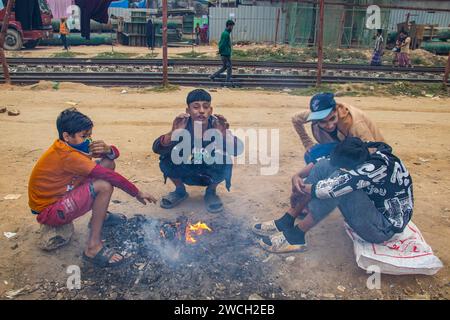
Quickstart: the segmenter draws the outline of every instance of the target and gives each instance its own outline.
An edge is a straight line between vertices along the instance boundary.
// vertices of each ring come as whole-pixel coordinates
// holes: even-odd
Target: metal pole
[[[10,16],[15,0],[9,0],[5,9],[5,14],[3,19],[2,26],[0,33],[0,57],[2,65],[5,82],[7,84],[11,84],[11,81],[9,72],[9,68],[7,63],[5,54],[4,49],[4,45],[6,34],[8,27]]]
[[[450,52],[448,58],[448,59],[445,71],[444,77],[444,81],[443,82],[445,87],[447,85],[449,77],[450,69]]]
[[[318,56],[317,75],[317,79],[316,86],[320,86],[321,84],[322,77],[323,59],[323,35],[324,13],[324,0],[320,0],[319,9],[319,25],[317,34],[318,40]]]
[[[276,23],[275,38],[274,43],[275,47],[277,46],[278,34],[279,25],[280,19],[280,13],[281,9],[279,7],[277,10]]]
[[[167,31],[168,15],[167,0],[162,0],[162,31],[163,53],[163,86],[166,87],[168,86],[168,50],[167,45],[168,47],[167,38]]]

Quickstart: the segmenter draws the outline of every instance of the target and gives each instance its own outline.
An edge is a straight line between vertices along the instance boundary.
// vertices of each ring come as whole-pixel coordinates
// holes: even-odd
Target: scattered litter
[[[125,94],[129,92],[127,90],[123,90],[122,89],[121,94]]]
[[[335,295],[330,293],[327,293],[320,295],[324,298],[331,299],[335,299]]]
[[[414,294],[416,295],[412,295],[405,298],[407,300],[431,300],[431,296],[428,294]]]
[[[16,109],[10,109],[12,110],[8,110],[8,115],[11,116],[16,116],[20,115],[20,111]]]
[[[346,288],[343,286],[339,285],[337,288],[339,291],[344,292],[345,292]]]
[[[76,102],[70,101],[68,101],[66,102],[65,103],[72,106],[76,106],[79,104]]]
[[[273,256],[274,255],[269,255],[265,260],[264,258],[263,263],[267,263]]]
[[[10,239],[14,237],[18,234],[17,233],[11,232],[4,232],[4,236],[9,239]]]
[[[112,202],[116,204],[119,204],[123,201],[117,200],[112,200]]]
[[[24,294],[22,293],[25,288],[21,288],[17,290],[11,290],[5,293],[5,297],[10,298],[8,299],[12,299],[21,294]]]
[[[135,265],[137,266],[139,271],[141,271],[145,268],[146,264],[147,263],[136,263]]]
[[[5,196],[4,199],[5,200],[16,200],[20,198],[21,196],[21,194],[9,194]]]
[[[375,244],[369,243],[360,238],[346,223],[345,225],[347,233],[353,241],[356,260],[359,267],[366,270],[373,265],[377,265],[381,273],[397,275],[413,274],[434,275],[444,266],[439,258],[435,256],[432,249],[425,241],[417,226],[411,220],[402,233],[395,234],[392,238],[382,244]]]
[[[249,300],[264,300],[261,296],[255,293],[254,293],[250,295],[248,299]]]
[[[419,160],[424,163],[431,161],[428,159],[426,159],[419,157]]]
[[[287,261],[285,262],[290,262],[290,263],[295,261],[295,256],[290,256],[285,259]]]
[[[434,96],[431,94],[425,94],[425,97],[433,98]]]

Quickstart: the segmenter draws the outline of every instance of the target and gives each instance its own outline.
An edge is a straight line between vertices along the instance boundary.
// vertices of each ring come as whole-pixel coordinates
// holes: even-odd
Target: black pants
[[[232,68],[231,57],[229,56],[221,56],[222,61],[223,65],[218,71],[211,76],[211,78],[215,78],[220,75],[220,74],[226,70],[227,71],[227,75],[226,80],[227,82],[231,81],[232,73]]]
[[[27,30],[42,29],[42,21],[40,9],[38,0],[16,0],[15,5],[15,16],[17,20],[21,23],[23,30]]]
[[[61,38],[62,44],[64,45],[64,49],[68,50],[68,40],[66,35],[61,34],[60,36]]]

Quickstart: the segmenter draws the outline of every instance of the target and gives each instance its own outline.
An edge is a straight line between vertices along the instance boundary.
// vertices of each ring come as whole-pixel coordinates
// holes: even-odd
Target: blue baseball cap
[[[311,112],[306,121],[318,121],[322,120],[328,116],[332,112],[336,106],[336,102],[335,102],[333,93],[318,93],[311,98],[310,104],[310,108]]]

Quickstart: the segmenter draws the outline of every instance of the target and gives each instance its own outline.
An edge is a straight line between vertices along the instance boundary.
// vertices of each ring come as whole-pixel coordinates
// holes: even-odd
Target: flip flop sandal
[[[218,195],[214,193],[205,193],[204,199],[206,206],[207,211],[211,213],[218,213],[222,211],[223,211],[223,205],[222,201]]]
[[[115,213],[107,212],[107,216],[103,223],[103,227],[111,227],[123,224],[127,221],[127,217],[124,215],[119,213]],[[89,222],[88,227],[89,228],[91,228],[91,222]]]
[[[266,250],[273,253],[284,253],[301,252],[306,251],[307,247],[306,240],[304,244],[290,244],[285,237],[283,233],[278,233],[269,238],[259,240],[258,243]]]
[[[169,209],[174,207],[176,206],[188,197],[189,195],[187,192],[183,195],[178,194],[180,193],[175,192],[171,192],[165,196],[163,196],[160,202],[160,206],[165,209]]]
[[[259,223],[253,225],[252,230],[255,234],[262,236],[270,236],[275,234],[281,232],[277,227],[274,220],[270,220],[265,222]]]
[[[101,250],[93,257],[88,257],[83,251],[83,259],[95,265],[96,266],[103,268],[108,267],[116,267],[124,263],[126,259],[125,258],[124,256],[117,252],[105,246],[103,246]],[[115,254],[119,255],[123,258],[117,262],[110,262],[110,260]]]

